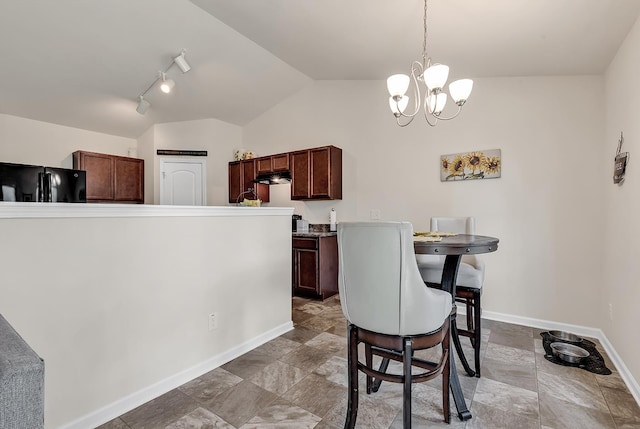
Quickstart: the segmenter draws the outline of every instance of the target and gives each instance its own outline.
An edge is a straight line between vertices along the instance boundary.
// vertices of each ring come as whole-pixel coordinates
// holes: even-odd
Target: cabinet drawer
[[[318,240],[314,238],[293,238],[292,240],[293,244],[293,248],[308,249],[317,249],[318,247]]]

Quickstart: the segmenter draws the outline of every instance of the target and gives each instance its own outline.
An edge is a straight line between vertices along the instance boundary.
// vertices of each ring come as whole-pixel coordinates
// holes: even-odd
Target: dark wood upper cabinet
[[[311,149],[310,150],[311,177],[310,184],[310,197],[313,199],[342,199],[342,150],[333,146]]]
[[[87,184],[87,202],[109,202],[144,203],[144,160],[99,153],[76,151],[73,155],[73,169],[86,170]]]
[[[316,148],[291,153],[291,170],[292,182],[291,199],[342,199],[342,149],[332,146]]]
[[[311,174],[310,166],[309,153],[308,149],[303,151],[293,152],[290,154],[291,170],[291,199],[310,199],[310,172]]]
[[[251,200],[256,198],[251,192],[241,196],[242,193],[247,192],[250,188],[254,189],[259,199],[264,202],[269,202],[269,189],[268,185],[256,183],[254,181],[256,177],[256,159],[238,161],[229,163],[229,203],[235,203],[245,199]]]
[[[342,150],[334,146],[326,146],[262,157],[250,160],[237,161],[229,163],[229,203],[235,203],[239,194],[251,186],[257,188],[261,200],[268,202],[268,185],[253,183],[257,175],[288,171],[291,176],[291,200],[332,199],[342,199]],[[265,199],[261,195],[266,195]]]
[[[256,158],[255,160],[256,170],[256,174],[267,174],[273,172],[272,160],[272,156],[267,156],[265,157]]]
[[[256,171],[257,175],[277,172],[288,171],[290,170],[289,153],[268,156],[257,158],[255,159]]]
[[[273,172],[290,171],[290,156],[288,152],[283,154],[271,155],[271,160],[272,168]]]
[[[144,161],[139,159],[119,157],[114,157],[115,167],[115,200],[120,201],[144,202]]]

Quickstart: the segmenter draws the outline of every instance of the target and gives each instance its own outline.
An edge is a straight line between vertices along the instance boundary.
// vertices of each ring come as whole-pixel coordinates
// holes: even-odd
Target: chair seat
[[[482,288],[484,277],[484,272],[465,262],[461,262],[459,266],[456,285],[471,288],[478,289]],[[423,255],[416,255],[419,270],[424,281],[428,283],[440,284],[442,279],[443,265],[442,261],[421,257]]]

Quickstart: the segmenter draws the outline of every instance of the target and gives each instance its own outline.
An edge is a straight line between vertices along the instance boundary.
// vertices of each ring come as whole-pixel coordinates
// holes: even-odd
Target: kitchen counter
[[[336,236],[338,232],[314,232],[310,231],[308,232],[292,232],[292,237],[309,237],[314,238],[327,237]]]

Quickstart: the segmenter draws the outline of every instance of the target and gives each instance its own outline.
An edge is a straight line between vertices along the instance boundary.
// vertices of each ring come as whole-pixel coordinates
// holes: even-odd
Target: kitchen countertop
[[[292,237],[300,237],[317,238],[335,236],[337,235],[337,232],[311,232],[313,231],[305,232],[294,232],[296,231],[292,232]]]

